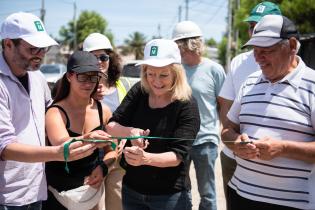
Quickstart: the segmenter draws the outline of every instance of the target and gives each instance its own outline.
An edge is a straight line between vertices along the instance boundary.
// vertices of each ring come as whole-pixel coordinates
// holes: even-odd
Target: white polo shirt
[[[289,140],[301,142],[310,142],[315,141],[315,71],[305,66],[304,62],[299,57],[299,63],[297,68],[280,81],[272,83],[265,79],[261,72],[256,72],[248,77],[243,85],[228,114],[228,118],[233,122],[240,125],[240,133],[247,133],[252,140],[260,139],[267,136],[279,140]],[[314,175],[315,171],[315,164],[308,163],[303,161],[280,157],[267,161],[256,159],[247,160],[236,157],[237,167],[233,177],[229,183],[230,187],[237,191],[239,195],[247,199],[297,208],[304,209],[315,209],[315,193],[313,189],[315,185]]]
[[[242,84],[247,78],[249,75],[257,71],[261,71],[259,66],[256,62],[254,57],[253,50],[250,50],[252,51],[242,53],[233,58],[231,62],[231,68],[227,75],[223,85],[220,91],[220,92],[219,96],[225,99],[232,100],[232,101],[235,99]],[[223,152],[228,156],[234,159],[234,155],[232,151],[225,146],[224,145]]]

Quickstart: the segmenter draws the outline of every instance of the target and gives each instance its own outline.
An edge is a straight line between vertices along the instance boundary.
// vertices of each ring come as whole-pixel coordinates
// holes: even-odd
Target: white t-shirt
[[[227,75],[224,83],[221,89],[219,96],[226,99],[234,101],[234,100],[238,94],[240,88],[242,84],[250,74],[254,73],[256,71],[260,70],[260,66],[256,63],[252,49],[251,51],[243,53],[240,54],[233,58],[231,62],[231,68]],[[224,154],[231,158],[235,159],[234,158],[233,152],[225,146],[223,149]]]

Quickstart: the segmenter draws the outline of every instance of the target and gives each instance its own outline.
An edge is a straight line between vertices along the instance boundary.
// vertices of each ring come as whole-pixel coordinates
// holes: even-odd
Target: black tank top
[[[65,170],[65,163],[63,162],[55,161],[46,163],[46,170],[45,168],[47,179],[47,183],[59,191],[67,190],[75,188],[82,186],[84,181],[84,177],[90,175],[92,171],[95,167],[99,158],[99,154],[100,152],[97,148],[91,155],[82,159],[74,161],[68,162],[68,166],[70,171],[69,175]],[[70,137],[76,137],[83,135],[74,132],[70,130],[70,121],[68,116],[64,109],[61,106],[53,104],[47,110],[50,108],[55,107],[62,111],[66,118],[66,128]],[[100,125],[91,131],[98,130],[104,130],[102,106],[100,102],[96,101],[97,105],[100,122]],[[49,141],[48,140],[48,144],[51,145]]]

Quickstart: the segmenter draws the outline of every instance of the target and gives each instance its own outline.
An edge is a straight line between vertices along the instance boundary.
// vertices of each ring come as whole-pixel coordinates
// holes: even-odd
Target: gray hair
[[[188,38],[177,40],[176,39],[176,44],[177,42],[179,48],[184,51],[190,51],[195,53],[199,55],[200,56],[202,55],[204,48],[204,46],[203,41],[201,37],[191,37],[193,38]]]

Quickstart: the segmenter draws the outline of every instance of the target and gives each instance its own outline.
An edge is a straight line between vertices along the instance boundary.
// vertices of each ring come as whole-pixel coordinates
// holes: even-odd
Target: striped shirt
[[[300,57],[299,63],[296,69],[287,75],[281,80],[275,83],[271,83],[263,76],[261,72],[256,72],[247,78],[240,91],[228,114],[228,118],[233,122],[240,125],[240,129],[241,133],[247,133],[252,140],[256,140],[268,136],[274,139],[281,140],[289,140],[301,142],[308,142],[315,141],[314,137],[315,125],[315,71],[305,66]],[[230,187],[237,191],[239,195],[248,199],[253,200],[304,209],[315,209],[315,194],[314,190],[315,182],[315,164],[307,163],[303,161],[280,157],[267,161],[256,159],[247,160],[236,157],[237,164],[237,168],[229,184]]]

